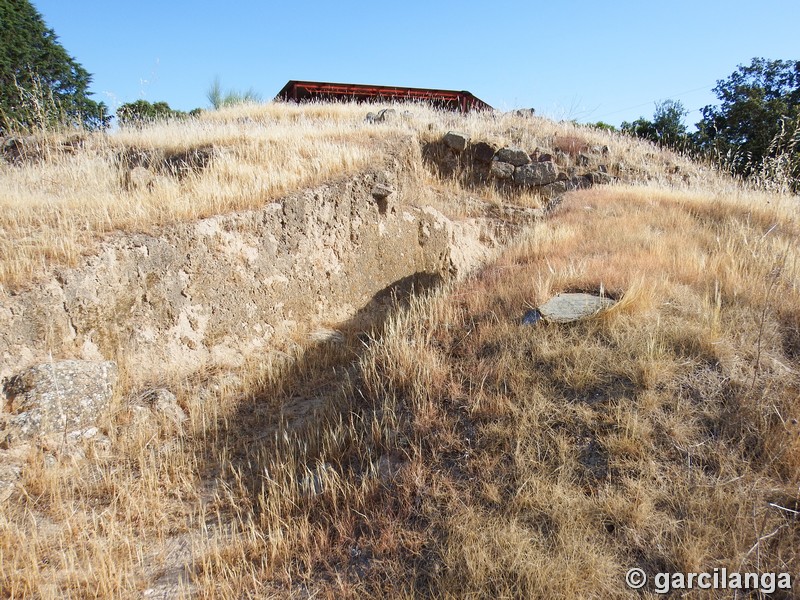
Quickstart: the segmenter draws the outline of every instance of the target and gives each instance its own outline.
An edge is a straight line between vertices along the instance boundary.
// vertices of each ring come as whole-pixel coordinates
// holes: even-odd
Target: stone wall
[[[484,141],[471,139],[469,135],[451,130],[438,140],[424,144],[423,157],[442,177],[459,179],[464,185],[481,186],[491,185],[515,194],[522,190],[534,191],[546,200],[551,200],[571,190],[587,188],[599,183],[611,183],[617,178],[610,173],[605,161],[609,149],[605,147],[587,147],[575,156],[575,165],[564,164],[573,161],[563,152],[547,153],[537,149],[525,149],[515,146],[500,146]]]

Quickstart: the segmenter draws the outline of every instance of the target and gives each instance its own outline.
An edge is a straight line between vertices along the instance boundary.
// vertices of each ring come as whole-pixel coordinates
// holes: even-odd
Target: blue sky
[[[548,117],[592,122],[602,120],[615,125],[641,116],[652,117],[655,101],[678,100],[691,112],[686,123],[700,121],[699,108],[717,102],[712,87],[755,57],[800,60],[800,0],[614,2],[610,0],[525,2],[483,1],[330,2],[184,1],[32,0],[68,52],[93,75],[93,97],[113,107],[139,99],[168,102],[172,107],[185,110],[207,106],[206,91],[217,76],[225,89],[254,89],[269,100],[291,79],[429,87],[470,91],[500,110],[531,106]]]

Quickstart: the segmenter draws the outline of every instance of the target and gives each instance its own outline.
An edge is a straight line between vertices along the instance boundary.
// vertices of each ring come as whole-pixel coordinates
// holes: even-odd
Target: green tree
[[[589,125],[594,128],[606,131],[613,132],[617,131],[616,127],[608,123],[601,121],[594,123],[590,123]]]
[[[167,102],[159,102],[151,103],[145,100],[139,100],[124,104],[119,107],[116,112],[117,119],[120,126],[134,126],[141,125],[158,120],[174,118],[179,118],[187,116],[185,112],[172,109]]]
[[[104,103],[98,103],[89,98],[88,88],[92,76],[65,51],[53,30],[47,27],[41,16],[29,0],[0,0],[0,132],[20,128],[26,129],[48,127],[56,125],[81,125],[93,128],[107,126],[111,118]]]
[[[760,170],[765,160],[786,151],[786,146],[779,141],[786,138],[787,128],[795,127],[800,117],[800,61],[754,58],[748,66],[739,65],[736,71],[726,79],[718,81],[714,91],[722,104],[715,106],[709,105],[702,109],[703,119],[697,126],[696,140],[700,147],[719,156],[728,157],[728,161],[735,171],[745,175],[750,175]],[[800,149],[796,144],[791,144],[791,152],[796,154]]]
[[[684,119],[688,113],[679,101],[667,100],[656,104],[652,122],[642,117],[630,123],[625,121],[621,125],[622,131],[654,142],[662,146],[685,148],[688,141],[687,130]]]

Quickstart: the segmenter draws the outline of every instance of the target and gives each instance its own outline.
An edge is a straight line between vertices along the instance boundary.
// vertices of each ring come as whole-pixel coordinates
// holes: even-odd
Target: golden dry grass
[[[698,171],[685,160],[654,151],[653,146],[598,130],[509,115],[498,116],[475,113],[463,116],[414,105],[397,107],[409,114],[378,125],[365,122],[366,107],[349,104],[325,104],[297,105],[272,103],[263,105],[243,105],[202,114],[199,118],[125,129],[107,134],[86,134],[77,152],[60,144],[64,136],[54,134],[40,138],[43,159],[14,164],[0,162],[0,285],[19,286],[34,281],[54,265],[74,266],[82,255],[93,253],[99,240],[115,231],[150,231],[158,227],[217,214],[256,208],[296,190],[370,167],[381,167],[386,153],[402,139],[422,142],[437,139],[449,129],[459,129],[478,139],[505,144],[518,144],[531,150],[554,151],[560,138],[583,139],[587,145],[609,146],[608,162],[624,164],[627,179],[662,177],[679,163],[687,173]],[[210,153],[210,160],[203,168],[176,170],[151,168],[152,180],[137,185],[130,182],[131,157],[147,153],[161,160],[198,150]]]
[[[661,185],[617,186],[575,193],[497,260],[469,278],[375,318],[369,337],[343,327],[343,343],[324,342],[267,353],[235,373],[201,372],[190,378],[141,383],[129,372],[125,393],[156,385],[172,388],[191,418],[181,434],[166,425],[156,431],[135,425],[124,405],[104,425],[113,445],[111,454],[86,448],[92,460],[73,460],[59,443],[29,448],[21,484],[0,513],[0,598],[141,598],[144,592],[203,598],[281,597],[606,598],[637,596],[625,588],[624,571],[637,565],[651,575],[660,571],[800,571],[799,481],[800,471],[800,287],[797,198],[749,193],[714,178],[702,191]],[[562,290],[601,290],[619,299],[617,306],[594,320],[568,325],[520,326],[523,312]],[[321,119],[322,131],[333,115],[349,139],[363,140],[360,109],[315,107],[265,110],[265,120]],[[465,121],[420,110],[416,124],[387,125],[374,134],[430,136],[425,119],[437,118],[435,130],[458,128],[483,138],[496,131],[475,116]],[[525,128],[523,144],[544,142],[574,126],[503,119],[499,126]],[[653,150],[637,145],[611,151],[655,162],[654,181],[673,157],[646,157]],[[215,128],[252,116],[253,112],[216,114]],[[148,226],[190,216],[169,208]],[[609,134],[578,131],[595,144]],[[442,190],[459,190],[456,182],[441,182]],[[220,143],[215,132],[202,142]]]

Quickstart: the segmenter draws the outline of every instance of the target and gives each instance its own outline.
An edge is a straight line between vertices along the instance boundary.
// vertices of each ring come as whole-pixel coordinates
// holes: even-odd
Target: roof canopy
[[[369,102],[392,101],[414,101],[427,103],[436,107],[465,112],[472,110],[489,110],[493,108],[467,91],[458,91],[404,87],[301,81],[290,80],[278,94],[276,98],[280,100],[302,102],[316,99],[321,100]]]

